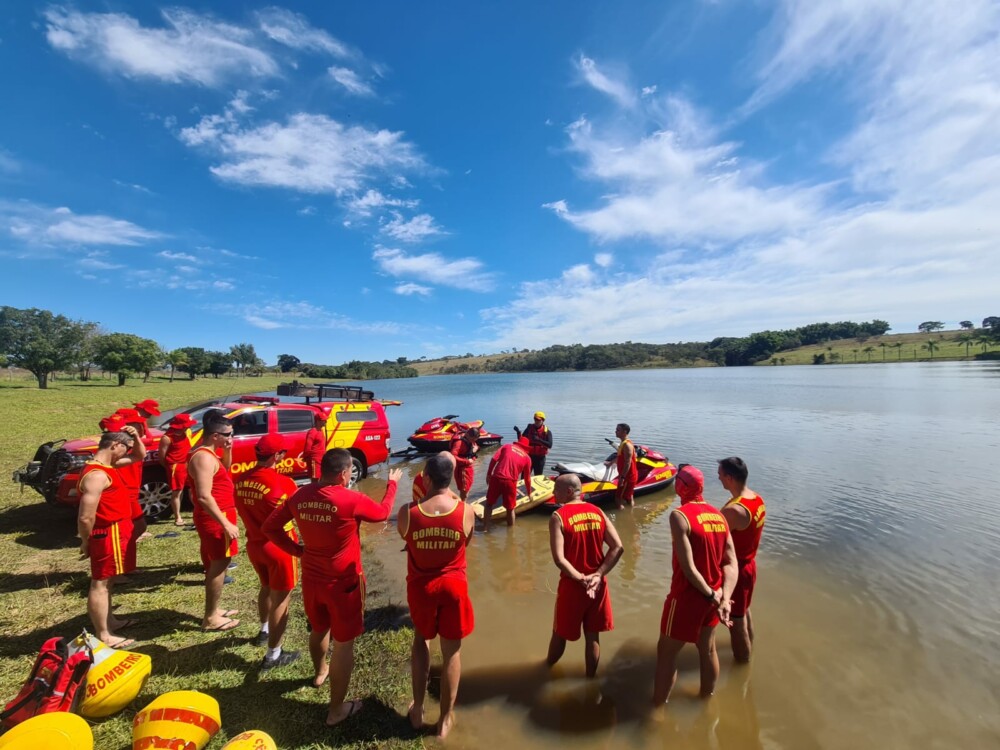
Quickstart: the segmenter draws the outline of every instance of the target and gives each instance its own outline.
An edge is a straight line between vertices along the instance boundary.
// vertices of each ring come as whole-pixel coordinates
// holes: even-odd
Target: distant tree
[[[8,364],[28,370],[36,377],[40,389],[46,389],[49,378],[55,371],[67,369],[79,361],[85,341],[96,328],[96,324],[80,321],[74,321],[46,310],[34,308],[24,309],[2,306],[0,310],[0,353],[6,356]]]
[[[890,345],[897,350],[897,357],[898,361],[901,361],[901,350],[903,346],[903,342],[895,342],[897,343]]]
[[[939,321],[924,321],[918,327],[918,331],[925,333],[929,333],[944,329],[944,323]]]
[[[920,348],[927,350],[930,354],[931,358],[935,357],[934,356],[934,352],[940,348],[939,344],[933,340],[927,340],[929,341]]]
[[[771,361],[772,366],[774,366],[778,364],[778,358],[772,357],[770,361]]]
[[[993,344],[993,340],[988,336],[984,336],[977,337],[976,342],[982,348],[982,352],[985,354],[990,346]]]
[[[887,361],[886,360],[886,349],[890,345],[883,341],[879,343],[879,346],[882,350],[883,362]]]
[[[852,351],[854,355],[854,360],[856,364],[858,360],[858,354],[860,350],[856,348],[855,348],[850,351]]]
[[[872,354],[875,350],[875,347],[871,346],[867,346],[869,347],[865,347],[863,351],[868,354],[868,361],[870,364]]]
[[[209,374],[211,361],[205,349],[200,347],[184,347],[176,351],[183,352],[186,359],[185,363],[176,367],[181,370],[188,373],[191,380],[193,380],[199,375]]]
[[[188,355],[184,349],[176,349],[167,353],[165,360],[170,368],[170,375],[169,382],[173,382],[174,379],[175,369],[184,367],[188,361]]]
[[[147,381],[150,371],[164,362],[164,355],[158,344],[153,340],[126,333],[111,333],[93,337],[93,359],[103,370],[117,374],[119,386],[123,386],[130,374],[143,374]]]
[[[301,360],[296,356],[288,354],[280,354],[277,359],[277,364],[283,374],[284,373],[295,371],[301,364]]]
[[[265,371],[265,365],[264,360],[258,357],[251,363],[244,366],[244,371],[246,375],[257,377],[261,376]]]
[[[976,337],[969,333],[963,333],[956,337],[956,341],[960,344],[964,344],[966,348],[966,357],[970,356],[969,355],[969,349],[972,344],[976,339]]]
[[[1000,326],[1000,316],[991,316],[985,318],[982,322],[982,327],[985,328],[994,329]]]
[[[243,342],[233,346],[230,349],[230,363],[236,362],[238,376],[246,367],[253,364],[258,358],[253,345],[248,343]]]
[[[973,322],[968,320],[960,321],[960,327],[964,330],[973,330],[975,326],[974,326]]]
[[[822,353],[817,353],[813,355],[813,364],[818,365],[825,364],[826,360],[826,354],[821,352]]]
[[[396,359],[397,364],[401,365],[405,365],[408,361],[406,356],[401,356]]]
[[[225,353],[218,351],[208,351],[206,354],[208,360],[207,373],[212,375],[216,378],[229,372],[232,368],[233,359],[230,353]]]

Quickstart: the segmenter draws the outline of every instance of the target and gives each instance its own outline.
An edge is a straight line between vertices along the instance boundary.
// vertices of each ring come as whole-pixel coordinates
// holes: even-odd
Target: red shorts
[[[106,527],[92,529],[88,546],[92,580],[104,580],[133,571],[136,567],[135,545],[130,543],[132,532],[132,520],[124,520]]]
[[[619,477],[619,482],[616,490],[615,497],[617,501],[629,501],[634,499],[634,492],[636,481],[636,479],[629,477]]]
[[[340,642],[350,641],[364,633],[365,577],[361,574],[341,577],[326,581],[319,581],[304,579],[302,587],[304,607],[308,621],[314,632],[324,632],[330,629],[333,640]]]
[[[693,588],[687,588],[676,597],[668,595],[665,601],[660,627],[660,633],[676,640],[692,643],[697,643],[702,628],[716,626],[719,622],[717,607]]]
[[[427,641],[439,635],[443,638],[451,640],[460,640],[472,634],[474,626],[474,612],[468,593],[467,579],[463,576],[446,576],[407,582],[407,598],[415,631]]]
[[[731,616],[737,618],[744,618],[750,607],[756,578],[756,562],[754,558],[742,566],[739,570],[737,582],[732,595],[732,609]]]
[[[186,463],[178,463],[169,465],[168,474],[168,478],[171,491],[183,491],[186,487],[188,474]]]
[[[321,463],[322,457],[317,458],[306,458],[308,473],[311,480],[319,480],[321,473]]]
[[[463,468],[456,468],[455,475],[455,479],[456,485],[460,493],[466,493],[471,489],[474,479],[474,467],[470,466]]]
[[[283,551],[270,541],[260,542],[248,542],[246,546],[246,553],[259,578],[261,586],[274,590],[289,591],[294,589],[298,580],[298,567],[296,558]]]
[[[517,495],[517,480],[510,480],[494,477],[489,480],[487,490],[485,503],[488,508],[492,508],[498,499],[502,499],[503,507],[508,510],[512,510],[515,508]]]
[[[234,557],[239,553],[238,539],[226,540],[225,534],[221,526],[210,517],[206,520],[203,516],[199,515],[196,519],[195,525],[200,539],[200,553],[204,568],[207,572],[210,562],[223,560]],[[230,523],[237,524],[237,512],[235,508],[224,511],[225,516]]]
[[[580,583],[564,577],[560,577],[555,608],[553,631],[562,638],[569,641],[579,640],[582,628],[585,633],[599,633],[613,630],[613,615],[609,587],[605,581],[598,590],[596,598],[592,599],[587,596],[586,590]]]

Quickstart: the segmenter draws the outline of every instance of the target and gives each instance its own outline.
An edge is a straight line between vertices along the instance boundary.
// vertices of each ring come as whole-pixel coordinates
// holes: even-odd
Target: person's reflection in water
[[[757,711],[753,695],[750,666],[734,665],[721,688],[717,689],[717,696],[721,710],[717,733],[720,748],[739,748],[743,750],[760,750],[764,747],[760,737],[760,728]]]

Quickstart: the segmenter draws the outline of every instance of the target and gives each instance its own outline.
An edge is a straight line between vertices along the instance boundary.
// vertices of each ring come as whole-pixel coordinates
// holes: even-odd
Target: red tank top
[[[119,473],[114,467],[95,461],[88,461],[81,471],[77,486],[78,493],[81,492],[80,486],[84,478],[93,471],[100,471],[106,474],[111,482],[101,495],[96,512],[95,523],[95,528],[105,528],[119,522],[131,518],[129,493]]]
[[[766,509],[763,498],[758,495],[753,498],[736,497],[731,499],[724,507],[735,505],[741,505],[749,512],[750,524],[744,530],[731,530],[737,561],[741,566],[750,561],[755,559],[763,529],[765,523]]]
[[[575,502],[556,508],[562,526],[564,543],[564,556],[569,563],[582,574],[587,575],[595,572],[604,560],[604,549],[603,545],[606,524],[606,520],[599,507],[587,502]],[[561,573],[561,577],[567,577],[565,573]]]
[[[618,449],[617,454],[616,464],[619,475],[621,476],[624,470],[626,453],[625,448],[626,444],[633,446],[631,454],[631,462],[629,467],[627,476],[633,480],[637,480],[637,456],[632,443],[627,437],[621,443]]]
[[[201,446],[190,453],[188,461],[188,483],[193,497],[197,497],[197,489],[195,485],[194,474],[191,470],[190,463],[192,458],[200,452],[206,452],[216,460],[218,467],[212,479],[212,496],[220,511],[224,512],[235,509],[234,486],[230,472],[225,468],[214,450],[206,446]],[[196,521],[215,522],[214,518],[203,509],[200,503],[195,499],[193,516]]]
[[[406,545],[408,561],[407,581],[421,580],[446,576],[464,578],[466,567],[466,536],[464,530],[465,503],[457,500],[451,510],[438,515],[424,513],[422,503],[409,507],[409,522],[404,538]]]
[[[169,464],[177,464],[185,462],[191,449],[191,443],[190,438],[186,430],[171,430],[166,433],[170,440],[169,446],[164,456],[164,460]]]
[[[425,486],[426,478],[423,472],[421,472],[413,479],[411,496],[414,503],[418,502],[424,498],[426,494],[426,490]]]
[[[687,520],[690,528],[689,536],[694,566],[713,590],[720,588],[723,580],[722,563],[729,531],[727,521],[716,508],[705,502],[689,502],[682,505],[673,512],[682,513]],[[676,596],[692,586],[683,573],[674,550],[672,557],[673,576],[669,594]]]

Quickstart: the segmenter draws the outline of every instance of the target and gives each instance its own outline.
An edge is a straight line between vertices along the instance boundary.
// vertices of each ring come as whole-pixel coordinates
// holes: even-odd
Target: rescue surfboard
[[[515,514],[520,515],[550,500],[553,496],[554,482],[551,478],[539,475],[532,477],[532,491],[530,495],[524,495],[523,481],[517,481],[518,494],[515,505]],[[470,502],[476,517],[482,520],[485,512],[485,496],[484,496]],[[499,499],[492,509],[491,518],[502,518],[506,512]]]

